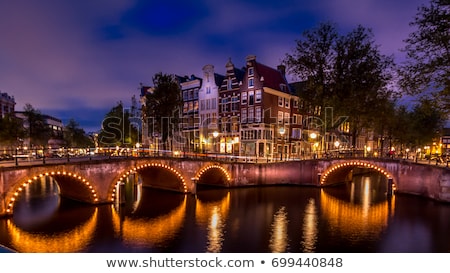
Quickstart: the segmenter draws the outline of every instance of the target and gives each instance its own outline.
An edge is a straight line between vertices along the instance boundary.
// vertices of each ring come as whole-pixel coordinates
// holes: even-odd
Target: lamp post
[[[285,129],[284,127],[280,127],[279,129],[279,133],[281,137],[282,142],[281,149],[280,157],[280,161],[283,161],[283,157],[284,143],[284,139]]]
[[[313,141],[314,142],[316,140],[317,136],[318,135],[314,132],[312,132],[312,134],[311,132],[309,136]],[[313,156],[314,160],[316,157],[316,153],[315,155],[317,147],[316,143],[314,143],[313,146],[313,152],[314,150]]]
[[[339,150],[340,142],[336,140],[334,143],[334,145],[336,149],[336,157],[340,156],[339,155]]]
[[[213,134],[213,140],[214,152],[217,159],[217,151],[216,144],[216,140],[219,134],[217,131],[214,131]]]
[[[137,157],[141,156],[140,155],[140,143],[138,142],[136,143]]]

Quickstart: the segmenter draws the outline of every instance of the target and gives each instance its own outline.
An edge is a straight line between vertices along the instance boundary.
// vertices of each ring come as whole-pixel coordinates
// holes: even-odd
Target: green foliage
[[[409,24],[416,28],[405,41],[406,46],[403,50],[407,53],[407,60],[401,67],[399,72],[400,76],[400,83],[404,91],[411,95],[424,94],[437,101],[439,106],[448,113],[450,113],[450,2],[447,0],[431,0],[428,6],[422,5],[418,10],[413,22]]]
[[[411,125],[412,135],[411,139],[414,141],[417,147],[420,147],[424,145],[430,145],[432,140],[436,140],[442,132],[443,127],[445,119],[445,114],[437,106],[437,102],[430,99],[422,98],[417,105],[416,105],[411,113]]]
[[[23,121],[15,116],[14,114],[8,114],[0,119],[0,146],[11,147],[9,148],[15,147],[19,145],[21,139],[25,138],[25,130],[23,127]]]
[[[51,137],[51,129],[46,123],[44,117],[39,110],[35,109],[32,105],[27,103],[24,108],[24,114],[26,118],[26,122],[28,123],[28,127],[26,132],[26,136],[30,137],[30,147],[43,147],[47,145],[48,141]]]
[[[64,140],[65,140],[68,147],[94,147],[94,143],[92,139],[85,133],[84,129],[80,128],[80,126],[74,119],[70,119],[66,125],[65,124],[64,136]]]
[[[122,102],[118,102],[116,106],[111,109],[106,115],[102,123],[102,128],[99,134],[98,139],[98,145],[107,147],[108,146],[133,146],[138,140],[138,130],[130,121],[130,112],[125,110]]]
[[[156,133],[160,134],[164,145],[169,137],[173,136],[174,130],[177,130],[180,116],[180,111],[182,104],[181,92],[178,81],[176,79],[173,75],[164,74],[161,71],[153,76],[153,83],[154,87],[153,90],[145,95],[145,105],[143,106],[144,116],[145,120],[149,123],[149,128],[150,134]]]
[[[331,22],[322,23],[312,30],[306,30],[303,34],[303,40],[296,40],[296,47],[292,54],[286,54],[284,62],[286,64],[288,71],[298,77],[302,81],[307,82],[303,87],[305,91],[298,94],[300,98],[312,105],[324,106],[327,100],[331,96],[332,71],[335,54],[333,47],[338,36],[335,26]]]
[[[374,117],[388,100],[393,99],[395,93],[388,88],[392,77],[391,73],[394,67],[393,59],[380,53],[378,48],[374,43],[372,31],[360,26],[345,35],[338,35],[334,26],[330,23],[322,23],[316,28],[303,34],[303,40],[297,41],[297,46],[292,55],[288,53],[284,61],[289,71],[306,82],[305,87],[298,95],[308,104],[319,106],[323,109],[331,107],[336,115],[348,117],[352,131],[353,141],[360,133],[359,129],[372,125]]]

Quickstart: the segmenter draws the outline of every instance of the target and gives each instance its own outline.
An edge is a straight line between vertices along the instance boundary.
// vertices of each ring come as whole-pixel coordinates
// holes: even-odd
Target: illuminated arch
[[[214,169],[218,169],[222,172],[226,179],[227,184],[229,184],[231,180],[231,176],[227,170],[223,167],[219,165],[209,165],[199,170],[199,172],[194,176],[195,181],[199,181],[202,175],[209,170]]]
[[[175,169],[174,168],[164,164],[158,163],[150,163],[148,164],[144,164],[137,167],[135,167],[129,170],[125,173],[112,185],[112,189],[110,191],[110,199],[113,203],[116,199],[116,189],[120,183],[122,183],[130,174],[137,173],[139,170],[152,167],[156,167],[163,168],[168,170],[177,176],[181,181],[183,188],[183,192],[186,193],[187,191],[187,186],[184,177]]]
[[[327,178],[329,177],[338,170],[345,169],[349,169],[355,167],[360,167],[372,169],[378,172],[383,175],[388,179],[393,179],[393,177],[388,171],[381,167],[374,165],[374,164],[362,161],[358,161],[354,160],[356,161],[351,161],[337,164],[333,165],[326,170],[320,177],[320,185],[324,185]]]
[[[55,179],[57,184],[58,182],[57,177],[67,177],[79,182],[83,186],[88,190],[90,194],[89,198],[91,199],[93,203],[97,203],[98,199],[97,192],[91,184],[91,183],[81,176],[75,173],[68,172],[62,171],[56,171],[51,172],[47,172],[36,175],[28,179],[22,183],[19,183],[9,194],[6,199],[8,203],[6,210],[6,214],[12,214],[15,202],[26,187],[31,184],[35,182],[39,179],[45,177],[51,177]]]

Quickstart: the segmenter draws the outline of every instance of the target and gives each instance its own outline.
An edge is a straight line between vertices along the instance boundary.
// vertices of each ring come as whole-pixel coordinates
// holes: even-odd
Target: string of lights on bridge
[[[350,161],[352,162],[347,162],[338,164],[329,169],[322,175],[321,174],[320,182],[322,186],[325,182],[328,176],[335,171],[341,168],[350,166],[355,167],[359,167],[370,168],[375,170],[379,172],[385,176],[389,179],[391,176],[387,171],[377,166],[370,163],[358,161]]]
[[[127,171],[126,173],[121,176],[115,184],[112,190],[111,199],[114,202],[116,198],[116,188],[122,183],[123,183],[126,178],[130,175],[138,172],[138,170],[151,167],[157,167],[164,168],[170,171],[176,175],[181,181],[183,186],[183,190],[185,194],[187,191],[187,186],[184,177],[175,169],[174,168],[164,164],[158,163],[151,163],[149,164],[144,164],[140,166],[136,167],[135,167],[131,170]]]
[[[77,174],[76,173],[66,172],[56,171],[58,172],[48,172],[37,175],[23,183],[14,191],[13,195],[9,200],[9,202],[6,211],[8,213],[12,213],[15,201],[18,200],[18,199],[20,195],[27,186],[41,178],[51,176],[49,177],[60,176],[65,176],[73,178],[79,181],[85,185],[89,190],[91,194],[94,201],[94,203],[98,202],[98,198],[97,193],[89,181]]]

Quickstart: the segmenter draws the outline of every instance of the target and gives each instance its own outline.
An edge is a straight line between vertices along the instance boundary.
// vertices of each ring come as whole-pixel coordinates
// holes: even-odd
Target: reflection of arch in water
[[[120,186],[129,175],[134,173],[138,173],[138,174],[143,171],[150,168],[157,168],[168,171],[170,173],[176,178],[177,178],[180,183],[182,189],[179,189],[180,192],[187,193],[187,187],[186,182],[183,176],[175,169],[167,165],[159,163],[151,163],[149,164],[144,164],[129,170],[125,173],[113,184],[111,189],[110,190],[110,200],[113,202],[117,201]]]
[[[341,163],[331,166],[320,176],[320,185],[326,185],[328,181],[334,182],[336,181],[331,181],[336,178],[340,178],[340,180],[343,180],[342,177],[345,177],[353,168],[357,167],[371,169],[378,172],[383,175],[388,179],[392,179],[392,175],[385,169],[368,162],[360,161],[351,161],[347,162]],[[343,181],[338,181],[341,182]]]
[[[50,172],[42,173],[31,178],[22,183],[17,186],[6,196],[6,200],[8,200],[8,203],[6,211],[8,214],[12,214],[15,202],[22,193],[28,186],[28,185],[37,181],[44,177],[51,176],[58,185],[60,189],[61,195],[75,200],[86,201],[90,203],[94,203],[98,202],[98,199],[96,191],[90,183],[90,182],[81,176],[75,173],[67,172],[63,171],[63,172],[58,171],[56,172]],[[83,198],[88,198],[85,200]]]
[[[379,233],[383,231],[387,226],[389,217],[394,214],[395,205],[395,196],[392,197],[392,201],[387,201],[373,205],[368,207],[347,202],[327,194],[322,188],[320,196],[321,210],[324,217],[330,222],[330,230],[337,230],[345,236],[353,236],[354,234]]]
[[[197,223],[207,228],[207,246],[206,251],[216,253],[221,251],[224,238],[224,234],[225,224],[229,211],[230,207],[230,194],[228,191],[227,195],[220,200],[211,202],[203,202],[197,198],[196,201],[195,218]]]
[[[24,231],[14,225],[10,219],[7,220],[7,225],[8,231],[11,237],[11,243],[12,247],[19,252],[26,253],[70,253],[82,251],[88,244],[91,241],[95,231],[98,219],[97,217],[98,213],[98,209],[96,207],[95,210],[91,217],[84,223],[69,231],[59,234],[37,234]]]
[[[220,186],[229,186],[231,180],[231,176],[227,170],[223,167],[219,165],[210,165],[200,169],[194,178],[194,180],[199,184],[213,185]]]
[[[147,218],[135,219],[126,217],[122,221],[121,217],[113,206],[111,206],[113,226],[115,234],[119,237],[123,238],[124,242],[130,245],[135,246],[149,247],[158,245],[173,239],[175,234],[183,227],[186,211],[187,198],[185,195],[181,204],[170,212],[164,215],[149,219]]]

